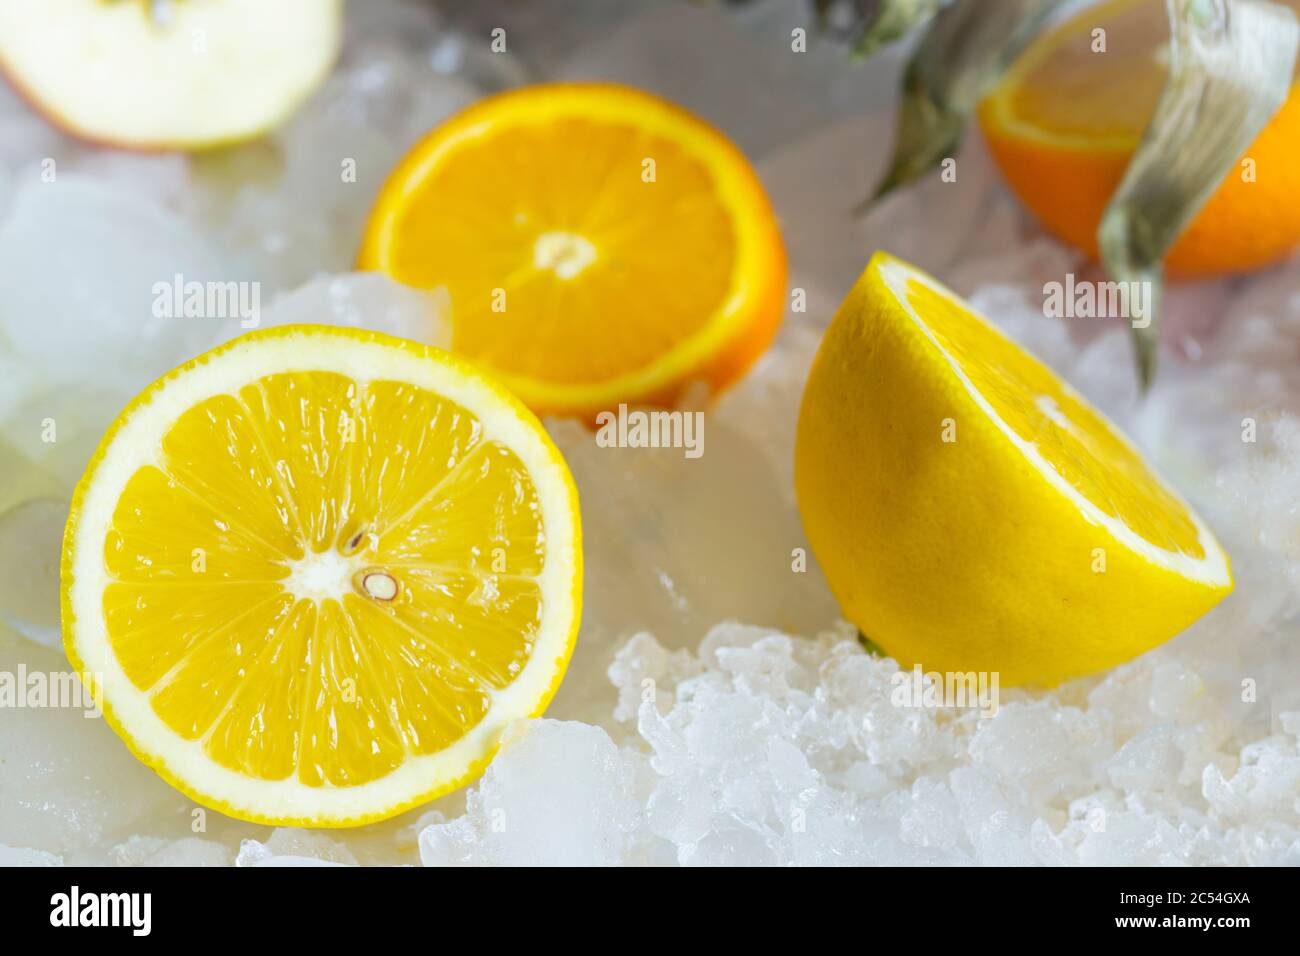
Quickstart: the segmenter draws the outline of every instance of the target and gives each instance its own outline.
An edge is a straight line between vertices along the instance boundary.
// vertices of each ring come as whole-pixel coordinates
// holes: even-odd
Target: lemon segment
[[[804,392],[796,440],[796,491],[806,534],[847,617],[900,662],[943,671],[997,671],[1003,684],[1051,685],[1121,663],[1177,634],[1221,600],[1233,587],[1228,559],[1200,517],[1152,471],[1125,437],[1081,396],[933,279],[899,260],[877,253],[827,330]]]
[[[115,422],[77,491],[64,543],[65,645],[74,663],[102,677],[98,693],[114,726],[140,757],[190,796],[233,815],[262,822],[349,825],[391,815],[465,781],[487,762],[507,721],[540,712],[558,685],[576,636],[582,575],[576,494],[566,467],[535,418],[504,391],[446,353],[373,333],[292,327],[253,334],[196,359],[149,388]]]

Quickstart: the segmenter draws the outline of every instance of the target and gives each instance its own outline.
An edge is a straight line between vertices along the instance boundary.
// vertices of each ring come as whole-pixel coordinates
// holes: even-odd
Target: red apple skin
[[[158,155],[177,151],[183,148],[176,146],[117,143],[82,132],[71,125],[46,108],[36,95],[10,72],[4,61],[0,58],[0,76],[6,84],[31,111],[43,119],[58,131],[85,144],[99,148],[112,149],[147,155]]]

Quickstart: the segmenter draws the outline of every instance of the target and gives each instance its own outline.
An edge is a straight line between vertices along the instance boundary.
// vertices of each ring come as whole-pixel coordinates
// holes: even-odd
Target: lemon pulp
[[[966,376],[995,413],[1021,440],[1033,446],[1053,470],[1096,507],[1158,548],[1200,559],[1206,556],[1198,532],[1182,504],[1155,480],[1139,455],[1073,391],[1066,388],[1046,366],[1026,358],[1023,350],[945,295],[914,278],[906,278],[904,294],[914,310],[925,317],[929,333]]]

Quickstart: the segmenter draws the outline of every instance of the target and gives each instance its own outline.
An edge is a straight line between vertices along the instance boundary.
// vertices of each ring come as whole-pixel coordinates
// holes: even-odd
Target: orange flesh
[[[371,213],[357,267],[381,270],[412,287],[445,287],[450,294],[454,349],[495,371],[536,412],[588,417],[621,403],[668,404],[696,380],[720,390],[737,378],[769,343],[784,311],[785,255],[771,205],[747,160],[718,130],[673,104],[632,88],[598,82],[529,86],[480,101],[444,123],[416,145],[391,175]]]
[[[735,242],[729,217],[716,199],[709,171],[669,140],[641,135],[637,129],[573,119],[542,126],[518,126],[495,134],[485,148],[455,152],[421,185],[394,226],[401,235],[391,267],[396,278],[415,286],[445,285],[452,296],[455,349],[508,372],[567,383],[602,381],[643,367],[696,331],[720,308],[730,288]],[[595,249],[590,263],[574,257],[569,267],[581,270],[566,280],[554,268],[539,264],[538,243],[554,233],[578,237]],[[654,157],[656,183],[641,181],[642,158]],[[572,348],[575,342],[599,343],[600,348]],[[582,143],[580,151],[560,147],[565,143]]]

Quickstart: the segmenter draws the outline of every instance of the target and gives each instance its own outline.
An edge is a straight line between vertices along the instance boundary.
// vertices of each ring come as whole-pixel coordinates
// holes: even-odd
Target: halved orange
[[[784,310],[786,259],[775,216],[760,182],[742,153],[717,129],[672,103],[638,90],[609,83],[535,85],[487,98],[453,117],[416,145],[390,176],[370,216],[358,262],[416,287],[446,286],[451,296],[454,349],[488,367],[537,412],[589,416],[623,402],[666,403],[696,379],[720,389],[738,377],[770,342]]]
[[[1095,258],[1100,218],[1156,108],[1167,73],[1168,22],[1163,0],[1113,0],[1085,9],[1032,44],[978,109],[978,118],[995,160],[1012,190],[1049,231]],[[1165,266],[1172,276],[1203,276],[1253,269],[1276,260],[1300,244],[1300,167],[1292,160],[1300,143],[1300,99],[1294,92],[1241,158],[1253,161],[1245,167],[1236,164],[1169,252]],[[1287,1],[1300,11],[1300,0]]]

